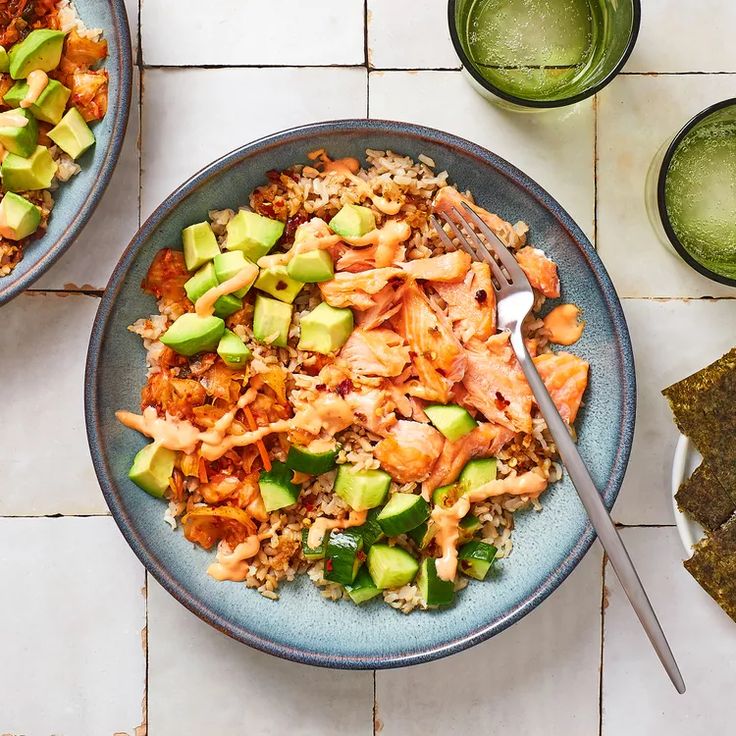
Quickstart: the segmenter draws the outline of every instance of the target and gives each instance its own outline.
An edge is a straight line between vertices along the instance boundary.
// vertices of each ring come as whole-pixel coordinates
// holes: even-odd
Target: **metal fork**
[[[488,262],[491,268],[493,284],[497,299],[497,316],[499,328],[510,333],[510,342],[556,445],[562,460],[617,576],[662,664],[678,692],[682,694],[686,688],[679,669],[654,611],[626,549],[564,421],[560,415],[541,378],[524,343],[521,328],[523,321],[532,309],[534,297],[529,281],[515,259],[499,239],[470,206],[463,202],[464,213],[455,207],[451,208],[452,216],[444,211],[438,215],[450,229],[462,248],[475,259]],[[454,249],[451,238],[434,215],[431,221],[444,243]]]

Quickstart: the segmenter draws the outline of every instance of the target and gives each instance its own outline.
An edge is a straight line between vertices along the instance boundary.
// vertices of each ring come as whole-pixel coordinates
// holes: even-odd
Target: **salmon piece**
[[[369,330],[374,329],[393,317],[398,313],[402,306],[402,299],[404,282],[400,282],[396,281],[388,284],[373,296],[374,305],[367,309],[357,314],[357,324],[364,329]]]
[[[481,423],[472,431],[455,442],[445,441],[441,454],[431,473],[424,482],[422,488],[423,495],[428,499],[432,491],[438,487],[452,483],[456,480],[466,463],[473,458],[493,456],[506,444],[512,439],[514,433],[508,429],[492,423]]]
[[[443,449],[444,439],[440,432],[428,424],[404,420],[399,420],[391,429],[388,436],[375,446],[374,455],[379,461],[382,467],[397,483],[419,482],[429,477],[435,464]]]
[[[560,296],[560,283],[556,264],[551,260],[539,248],[525,247],[518,251],[515,256],[520,266],[526,275],[532,287],[539,291],[545,296],[551,298],[556,298]]]
[[[402,264],[403,269],[416,279],[429,280],[433,282],[456,282],[462,280],[468,272],[471,265],[472,260],[469,254],[462,250],[459,250],[428,258],[421,258]]]
[[[532,404],[532,394],[509,343],[509,333],[501,333],[488,339],[485,344],[476,341],[467,352],[467,368],[462,382],[466,390],[465,404],[478,409],[489,421],[497,423],[514,431],[530,433],[532,428],[531,414]]]
[[[391,329],[379,328],[370,331],[359,328],[354,331],[340,351],[339,355],[347,364],[351,372],[358,376],[362,375],[392,377],[400,375],[409,361],[409,348],[402,337]]]
[[[576,355],[565,352],[541,354],[534,358],[535,365],[563,419],[570,425],[575,421],[588,381],[589,363]]]
[[[359,391],[353,391],[348,396],[348,400],[357,420],[371,432],[380,436],[386,435],[390,429],[397,421],[395,413],[397,406],[390,393],[380,389],[370,389]]]
[[[491,280],[489,263],[474,262],[462,282],[446,284],[432,282],[432,287],[447,305],[447,313],[456,335],[465,344],[473,338],[485,340],[496,331],[496,299]]]
[[[528,228],[524,222],[518,222],[513,226],[496,215],[491,213],[475,204],[456,189],[448,186],[441,189],[435,197],[432,207],[434,212],[452,214],[453,208],[458,210],[461,214],[465,214],[462,204],[467,203],[472,209],[506,246],[513,248],[518,248],[525,244]]]
[[[351,273],[345,272],[337,273],[333,279],[319,284],[323,299],[332,307],[353,307],[359,310],[366,310],[376,304],[373,296],[382,290],[393,279],[405,279],[405,273],[401,268],[387,267],[358,273]]]

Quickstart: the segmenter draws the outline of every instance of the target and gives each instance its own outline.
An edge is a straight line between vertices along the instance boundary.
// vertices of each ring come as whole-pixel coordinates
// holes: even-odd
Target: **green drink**
[[[700,113],[679,132],[662,156],[656,182],[658,207],[655,213],[660,219],[667,238],[681,256],[703,274],[721,282],[736,285],[736,100],[726,100]]]
[[[571,103],[592,94],[610,80],[622,65],[633,47],[638,29],[639,5],[632,0],[450,0],[450,25],[453,42],[467,70],[484,90],[515,104],[527,107],[552,107]]]

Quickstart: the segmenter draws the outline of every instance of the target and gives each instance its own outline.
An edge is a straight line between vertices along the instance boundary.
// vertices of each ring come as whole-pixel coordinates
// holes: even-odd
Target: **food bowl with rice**
[[[243,642],[290,659],[338,667],[383,667],[415,663],[457,651],[500,631],[536,605],[570,572],[594,536],[504,334],[496,329],[494,293],[488,266],[443,243],[431,225],[431,216],[468,202],[512,251],[534,287],[537,301],[524,333],[538,369],[611,506],[623,476],[633,428],[634,384],[628,333],[610,282],[586,238],[550,196],[505,161],[468,142],[431,129],[378,121],[339,121],[288,131],[237,150],[196,175],[154,213],[123,256],[101,305],[90,342],[86,401],[89,439],[96,471],[114,516],[134,549],[158,580],[195,613]]]

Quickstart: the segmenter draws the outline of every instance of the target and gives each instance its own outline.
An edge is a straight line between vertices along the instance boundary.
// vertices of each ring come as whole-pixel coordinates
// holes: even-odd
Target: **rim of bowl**
[[[732,97],[720,101],[709,106],[698,113],[688,121],[684,125],[675,135],[666,151],[659,171],[657,183],[657,203],[659,216],[664,230],[670,242],[680,257],[702,275],[714,281],[730,286],[736,286],[736,278],[731,278],[713,271],[696,260],[686,249],[679,239],[672,226],[668,215],[665,200],[665,190],[667,173],[674,154],[682,141],[695,126],[715,112],[727,107],[736,106],[736,97]]]
[[[205,601],[194,597],[160,562],[120,504],[118,491],[109,467],[98,414],[99,379],[98,366],[109,320],[128,271],[140,250],[170,211],[181,204],[190,194],[206,185],[213,176],[222,174],[252,155],[277,148],[283,143],[339,132],[375,132],[428,142],[458,151],[494,168],[524,190],[550,213],[580,250],[601,293],[613,324],[618,351],[621,357],[623,386],[620,441],[608,482],[602,492],[607,508],[611,508],[620,490],[632,446],[636,407],[636,383],[632,347],[622,307],[602,262],[585,235],[566,211],[537,183],[503,158],[474,143],[449,133],[414,124],[386,120],[346,119],[309,124],[289,129],[258,139],[228,153],[201,169],[166,198],[143,224],[123,253],[111,276],[98,308],[92,328],[85,369],[85,418],[88,441],[95,472],[111,513],[129,545],[154,578],[176,599],[198,617],[225,634],[260,651],[301,663],[339,669],[384,669],[424,663],[464,650],[496,635],[526,615],[550,595],[576,567],[597,536],[588,520],[578,541],[559,565],[523,600],[501,618],[482,624],[464,636],[399,654],[362,656],[334,655],[280,643],[258,635],[212,610]]]
[[[114,103],[112,110],[108,109],[106,115],[113,114],[113,122],[110,135],[110,141],[100,167],[100,174],[94,186],[88,193],[76,214],[60,236],[24,275],[16,280],[12,280],[12,272],[3,278],[11,279],[5,287],[0,278],[0,306],[10,301],[24,291],[46,272],[75,241],[89,220],[106,190],[116,166],[125,138],[128,122],[132,92],[133,63],[130,30],[124,0],[107,0],[112,10],[113,32],[118,42],[119,57],[116,72],[120,82],[119,94]]]
[[[631,0],[633,13],[631,30],[627,44],[621,57],[613,69],[598,83],[580,93],[567,97],[555,100],[532,100],[516,96],[499,88],[480,74],[472,61],[467,55],[463,49],[455,23],[455,11],[457,0],[448,0],[448,22],[450,37],[456,53],[460,59],[463,67],[481,87],[496,96],[520,107],[547,109],[562,107],[574,104],[592,96],[609,84],[618,74],[630,56],[636,43],[640,29],[641,11],[640,0]]]

